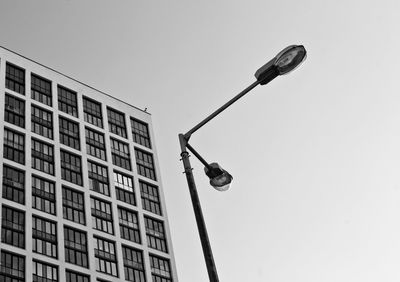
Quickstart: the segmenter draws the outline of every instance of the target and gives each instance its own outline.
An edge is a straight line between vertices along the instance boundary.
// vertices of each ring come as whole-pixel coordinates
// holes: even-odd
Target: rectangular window
[[[3,155],[5,159],[8,159],[16,162],[21,164],[25,164],[25,139],[23,134],[5,128],[4,131],[4,150]]]
[[[25,257],[3,250],[1,250],[0,269],[0,281],[9,282],[25,282]]]
[[[66,145],[75,149],[80,150],[80,139],[79,128],[79,124],[70,120],[67,119],[60,116],[59,119],[59,123],[60,143]]]
[[[85,97],[83,97],[83,102],[84,120],[89,123],[99,127],[103,128],[102,112],[101,108],[101,104],[90,99]]]
[[[54,182],[49,181],[43,178],[35,176],[32,176],[32,208],[42,211],[49,214],[56,215],[56,203],[55,186]]]
[[[107,107],[107,113],[108,119],[109,131],[122,137],[127,138],[126,128],[125,119],[125,115],[111,108]]]
[[[153,281],[166,282],[172,282],[172,277],[169,260],[167,259],[156,256],[150,254],[150,264],[152,273],[152,277]]]
[[[90,276],[70,270],[66,269],[66,282],[90,282]]]
[[[148,217],[145,216],[145,222],[146,234],[148,245],[151,248],[164,252],[168,253],[167,246],[165,232],[163,222],[152,218]]]
[[[48,144],[32,138],[32,151],[31,155],[32,159],[32,168],[47,173],[51,175],[54,175],[54,150],[53,145]]]
[[[76,191],[67,187],[63,186],[62,188],[63,208],[63,218],[77,223],[85,225],[85,214],[84,197],[84,193]]]
[[[70,263],[87,268],[88,268],[88,256],[87,237],[86,233],[70,227],[64,226],[64,238],[65,254],[65,258],[66,262]]]
[[[2,206],[2,218],[1,241],[2,243],[9,244],[21,248],[25,248],[25,213],[16,209],[10,208],[11,207]]]
[[[154,163],[152,154],[139,149],[135,148],[135,153],[137,166],[138,174],[144,176],[153,180],[156,180],[156,177]]]
[[[139,226],[138,217],[137,213],[124,208],[119,207],[118,210],[119,217],[120,233],[121,238],[140,244],[141,243]]]
[[[37,260],[33,260],[33,271],[32,269],[33,275],[33,282],[58,282],[58,270],[57,266],[54,266]]]
[[[142,181],[139,181],[139,183],[141,191],[141,196],[143,209],[149,211],[158,215],[162,215],[160,199],[158,189],[158,187],[147,183]]]
[[[31,111],[31,128],[32,132],[33,132],[50,139],[53,139],[53,119],[52,112],[40,108],[33,105],[32,104]]]
[[[33,252],[45,255],[50,257],[57,258],[57,225],[56,223],[36,216],[32,216],[32,248]]]
[[[112,160],[114,165],[124,168],[128,170],[131,170],[131,165],[129,148],[128,144],[127,144],[116,139],[111,138],[111,146]]]
[[[104,134],[101,133],[86,127],[85,129],[86,141],[86,145],[87,153],[92,156],[93,156],[102,160],[106,160],[106,149],[104,137]]]
[[[117,259],[115,245],[115,243],[111,241],[97,237],[94,237],[95,253],[96,271],[108,274],[114,276],[118,277]]]
[[[51,81],[50,81],[32,73],[31,76],[31,98],[46,105],[51,106],[52,106],[52,92]]]
[[[111,208],[111,203],[95,198],[91,197],[91,211],[93,226],[94,229],[102,231],[110,234],[114,234],[113,225],[113,220]]]
[[[59,110],[75,117],[79,117],[78,116],[77,93],[60,85],[58,85],[58,106]]]
[[[23,95],[25,95],[25,70],[9,63],[7,63],[6,66],[6,88],[7,88]]]
[[[108,196],[110,196],[109,185],[108,171],[107,167],[90,161],[88,161],[88,166],[89,186],[90,190],[92,190]]]
[[[121,173],[116,171],[115,170],[113,174],[114,176],[114,183],[116,191],[117,199],[132,205],[136,205],[136,201],[134,191],[133,178],[130,176]]]
[[[61,175],[62,179],[78,185],[82,186],[82,173],[81,158],[78,156],[73,154],[66,151],[61,150]]]
[[[20,127],[25,128],[25,103],[24,101],[13,96],[8,94],[5,94],[5,112],[4,119],[5,121]]]
[[[3,184],[2,197],[9,200],[22,204],[25,204],[25,172],[21,170],[16,169],[10,166],[4,165],[3,168]]]
[[[150,136],[147,124],[143,122],[136,119],[131,118],[131,126],[133,138],[134,142],[135,142],[148,148],[151,148]]]
[[[122,246],[123,258],[125,278],[125,280],[129,281],[138,282],[146,282],[145,274],[145,270],[143,256],[142,251],[132,248],[126,246]],[[152,280],[155,281],[157,280]]]

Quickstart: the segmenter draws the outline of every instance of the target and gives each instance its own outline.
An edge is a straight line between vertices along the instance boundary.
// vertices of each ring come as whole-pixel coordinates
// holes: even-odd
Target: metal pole
[[[179,134],[179,138],[181,147],[181,155],[185,173],[192,202],[193,208],[195,215],[197,225],[202,247],[204,257],[206,264],[207,269],[210,282],[219,282],[217,271],[215,264],[211,247],[209,240],[205,223],[195,183],[191,165],[189,159],[189,154],[186,149],[187,141],[183,134]]]
[[[260,81],[256,81],[253,83],[245,89],[230,100],[218,109],[211,114],[198,124],[190,130],[185,134],[186,140],[189,140],[190,136],[196,131],[227,108],[255,87],[259,84],[260,84]],[[274,79],[276,76],[275,74]]]

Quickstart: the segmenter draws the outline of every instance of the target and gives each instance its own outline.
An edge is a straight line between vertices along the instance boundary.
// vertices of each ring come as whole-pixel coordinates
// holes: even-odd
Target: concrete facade
[[[150,114],[56,71],[4,48],[0,48],[0,174],[3,175],[3,184],[0,187],[2,209],[0,211],[2,221],[1,243],[2,261],[0,276],[15,279],[10,281],[35,281],[36,278],[48,278],[42,281],[178,281]],[[84,222],[68,219],[66,191],[78,192],[84,198]],[[32,97],[32,80],[38,77],[51,85],[51,106]],[[134,203],[117,198],[117,188],[120,184],[115,178],[115,173],[132,178]],[[64,88],[76,95],[76,117],[59,107],[59,93]],[[88,131],[94,132],[104,137],[104,146],[93,141],[95,145],[105,149],[105,157],[103,159],[88,153]],[[86,118],[83,100],[100,104],[102,126],[97,126]],[[48,154],[45,159],[44,169],[37,169],[41,167],[40,152],[33,152],[33,140],[52,149],[53,173],[48,173]],[[9,146],[13,147],[11,139],[7,139],[10,132],[24,138],[24,162],[17,162]],[[74,148],[61,141],[61,136],[64,133],[61,125],[63,119],[78,127],[79,133],[66,130],[67,135],[78,137],[79,148]],[[126,137],[122,136],[110,127],[109,111],[114,111],[124,118]],[[132,122],[137,120],[145,129],[147,125],[150,147],[134,138]],[[38,178],[54,185],[53,197],[43,192],[33,192],[33,178]],[[16,99],[24,104],[24,127],[13,122],[14,114],[22,113],[5,99]],[[67,230],[74,230],[87,239],[79,246],[64,242]],[[4,213],[16,211],[24,217],[23,231],[22,224],[14,226]],[[5,179],[5,168],[20,172],[24,179],[18,183]],[[88,259],[87,267],[84,263],[70,263],[75,260],[80,261],[70,249],[84,248]],[[39,119],[33,124],[33,108],[38,108],[53,117],[51,121]],[[54,213],[45,212],[48,207],[40,207],[41,193],[55,203]],[[24,70],[24,92],[13,81],[15,79],[13,69]],[[52,139],[39,133],[41,130],[32,128],[43,122],[48,128],[52,122]],[[38,230],[38,222],[44,226],[56,227],[55,238]],[[69,169],[81,171],[81,184],[74,180],[72,183],[69,174]],[[99,181],[90,176],[94,174],[88,164],[94,164],[104,169],[100,176],[95,173]],[[154,194],[149,195],[142,191],[142,185],[158,190],[158,198]],[[132,240],[121,235],[123,224],[128,235],[137,232],[136,237],[141,239]],[[41,241],[54,241],[52,253],[48,246],[38,247]],[[130,161],[130,169],[121,166],[119,156],[124,156],[123,162]],[[112,147],[112,142],[128,146],[118,151]],[[65,158],[71,154],[81,164],[71,163]],[[22,242],[14,244],[12,238],[20,233]],[[126,257],[126,250],[133,250],[138,257]],[[120,217],[123,210],[125,214],[135,215],[136,219]],[[96,211],[94,200],[104,204],[99,205],[100,210]],[[7,264],[6,261],[12,257],[20,259]],[[66,254],[66,245],[71,247],[69,250],[74,254]],[[17,269],[17,261],[20,267],[23,258],[24,268]],[[95,242],[108,242],[100,247]],[[131,195],[127,186],[126,195]],[[145,159],[139,160],[138,154]]]

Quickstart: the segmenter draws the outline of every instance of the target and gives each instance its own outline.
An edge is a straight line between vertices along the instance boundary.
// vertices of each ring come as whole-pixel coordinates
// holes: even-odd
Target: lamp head
[[[214,187],[216,190],[220,191],[224,191],[228,190],[231,183],[233,179],[233,177],[218,164],[216,163],[211,163],[209,166],[204,168],[206,175],[209,177],[210,181],[210,185]]]
[[[275,78],[279,75],[283,75],[287,74],[292,71],[296,68],[305,60],[306,56],[306,51],[303,45],[292,45],[287,47],[280,52],[271,60],[263,66],[256,71],[255,76],[260,83],[262,85],[266,84]]]

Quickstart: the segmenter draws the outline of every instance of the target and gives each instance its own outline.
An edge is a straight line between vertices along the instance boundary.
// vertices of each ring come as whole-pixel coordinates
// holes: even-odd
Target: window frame
[[[40,254],[57,259],[58,257],[58,250],[57,229],[57,222],[52,221],[36,215],[32,215],[32,252]],[[37,224],[39,224],[39,229]],[[41,245],[41,247],[37,247]]]
[[[118,219],[120,230],[120,237],[123,239],[140,244],[141,244],[141,239],[140,228],[139,217],[137,212],[120,206],[118,206]]]
[[[25,165],[25,134],[19,132],[11,129],[7,127],[4,128],[3,145],[3,155],[4,159],[7,159],[23,165]],[[6,136],[9,137],[12,135],[12,140],[8,139],[6,139]],[[17,142],[14,140],[18,138]]]
[[[31,104],[31,132],[35,133],[46,138],[53,140],[54,138],[53,114],[52,111],[47,110],[40,107],[34,104]],[[38,113],[40,115],[35,115]]]
[[[20,94],[25,95],[26,74],[26,70],[18,66],[7,61],[6,63],[5,78],[5,88],[6,88]],[[10,72],[11,68],[13,71],[13,73]],[[21,72],[17,75],[16,72]]]
[[[25,171],[3,163],[2,192],[2,198],[10,200],[20,204],[25,205]],[[9,171],[12,174],[8,174]]]
[[[107,107],[107,116],[108,122],[109,132],[117,135],[126,139],[127,137],[127,131],[125,118],[125,114],[117,110],[110,107]]]
[[[60,115],[59,116],[59,135],[60,143],[62,144],[70,147],[77,150],[80,150],[81,146],[80,145],[80,128],[79,123],[71,120]]]
[[[131,124],[131,128],[133,140],[136,143],[146,147],[150,149],[152,149],[151,138],[148,124],[138,119],[131,117],[130,118]]]
[[[65,260],[66,262],[83,267],[89,269],[88,244],[88,237],[87,232],[65,225],[63,227]]]
[[[79,156],[67,150],[62,149],[60,150],[61,170],[61,179],[80,186],[83,186],[82,163],[82,158]],[[72,159],[74,159],[73,163]]]
[[[59,84],[57,85],[58,103],[58,110],[65,113],[77,118],[79,117],[78,110],[78,93],[66,87]]]
[[[98,230],[104,232],[108,234],[114,235],[114,226],[112,210],[112,203],[101,199],[96,197],[91,196],[90,201],[92,221],[92,225],[93,229]]]
[[[5,94],[4,117],[4,121],[22,128],[25,128],[25,100],[16,97],[6,92]]]
[[[85,127],[85,132],[86,150],[87,154],[102,160],[107,161],[107,157],[105,139],[104,133],[95,130],[88,127]]]
[[[25,228],[26,220],[25,211],[10,207],[6,205],[2,205],[2,209],[1,236],[1,242],[5,244],[11,245],[25,250],[26,245],[25,234],[26,226]],[[11,221],[8,217],[8,212],[11,212],[12,216]],[[19,217],[15,221],[15,213]],[[6,231],[11,232],[9,236]]]
[[[55,155],[54,145],[48,143],[36,138],[32,137],[31,140],[31,168],[48,174],[54,176],[55,174]],[[37,142],[38,146],[35,146]]]
[[[84,121],[90,124],[94,125],[98,127],[103,128],[103,120],[102,107],[101,103],[98,102],[85,96],[82,97],[83,102]],[[98,112],[96,108],[98,106],[99,111]]]
[[[37,101],[46,105],[52,107],[52,83],[50,80],[38,75],[34,73],[31,73],[31,99]],[[39,81],[39,84],[35,83]]]
[[[86,217],[85,206],[84,193],[75,189],[69,187],[62,184],[62,190],[63,212],[63,218],[65,219],[79,224],[86,225]],[[74,201],[77,198],[78,202]],[[68,211],[72,211],[71,213]]]
[[[144,150],[134,147],[136,162],[137,170],[138,174],[145,177],[155,181],[157,181],[156,167],[155,166],[154,158],[153,154]]]
[[[52,215],[56,215],[56,187],[55,182],[39,176],[32,174],[32,208]]]

